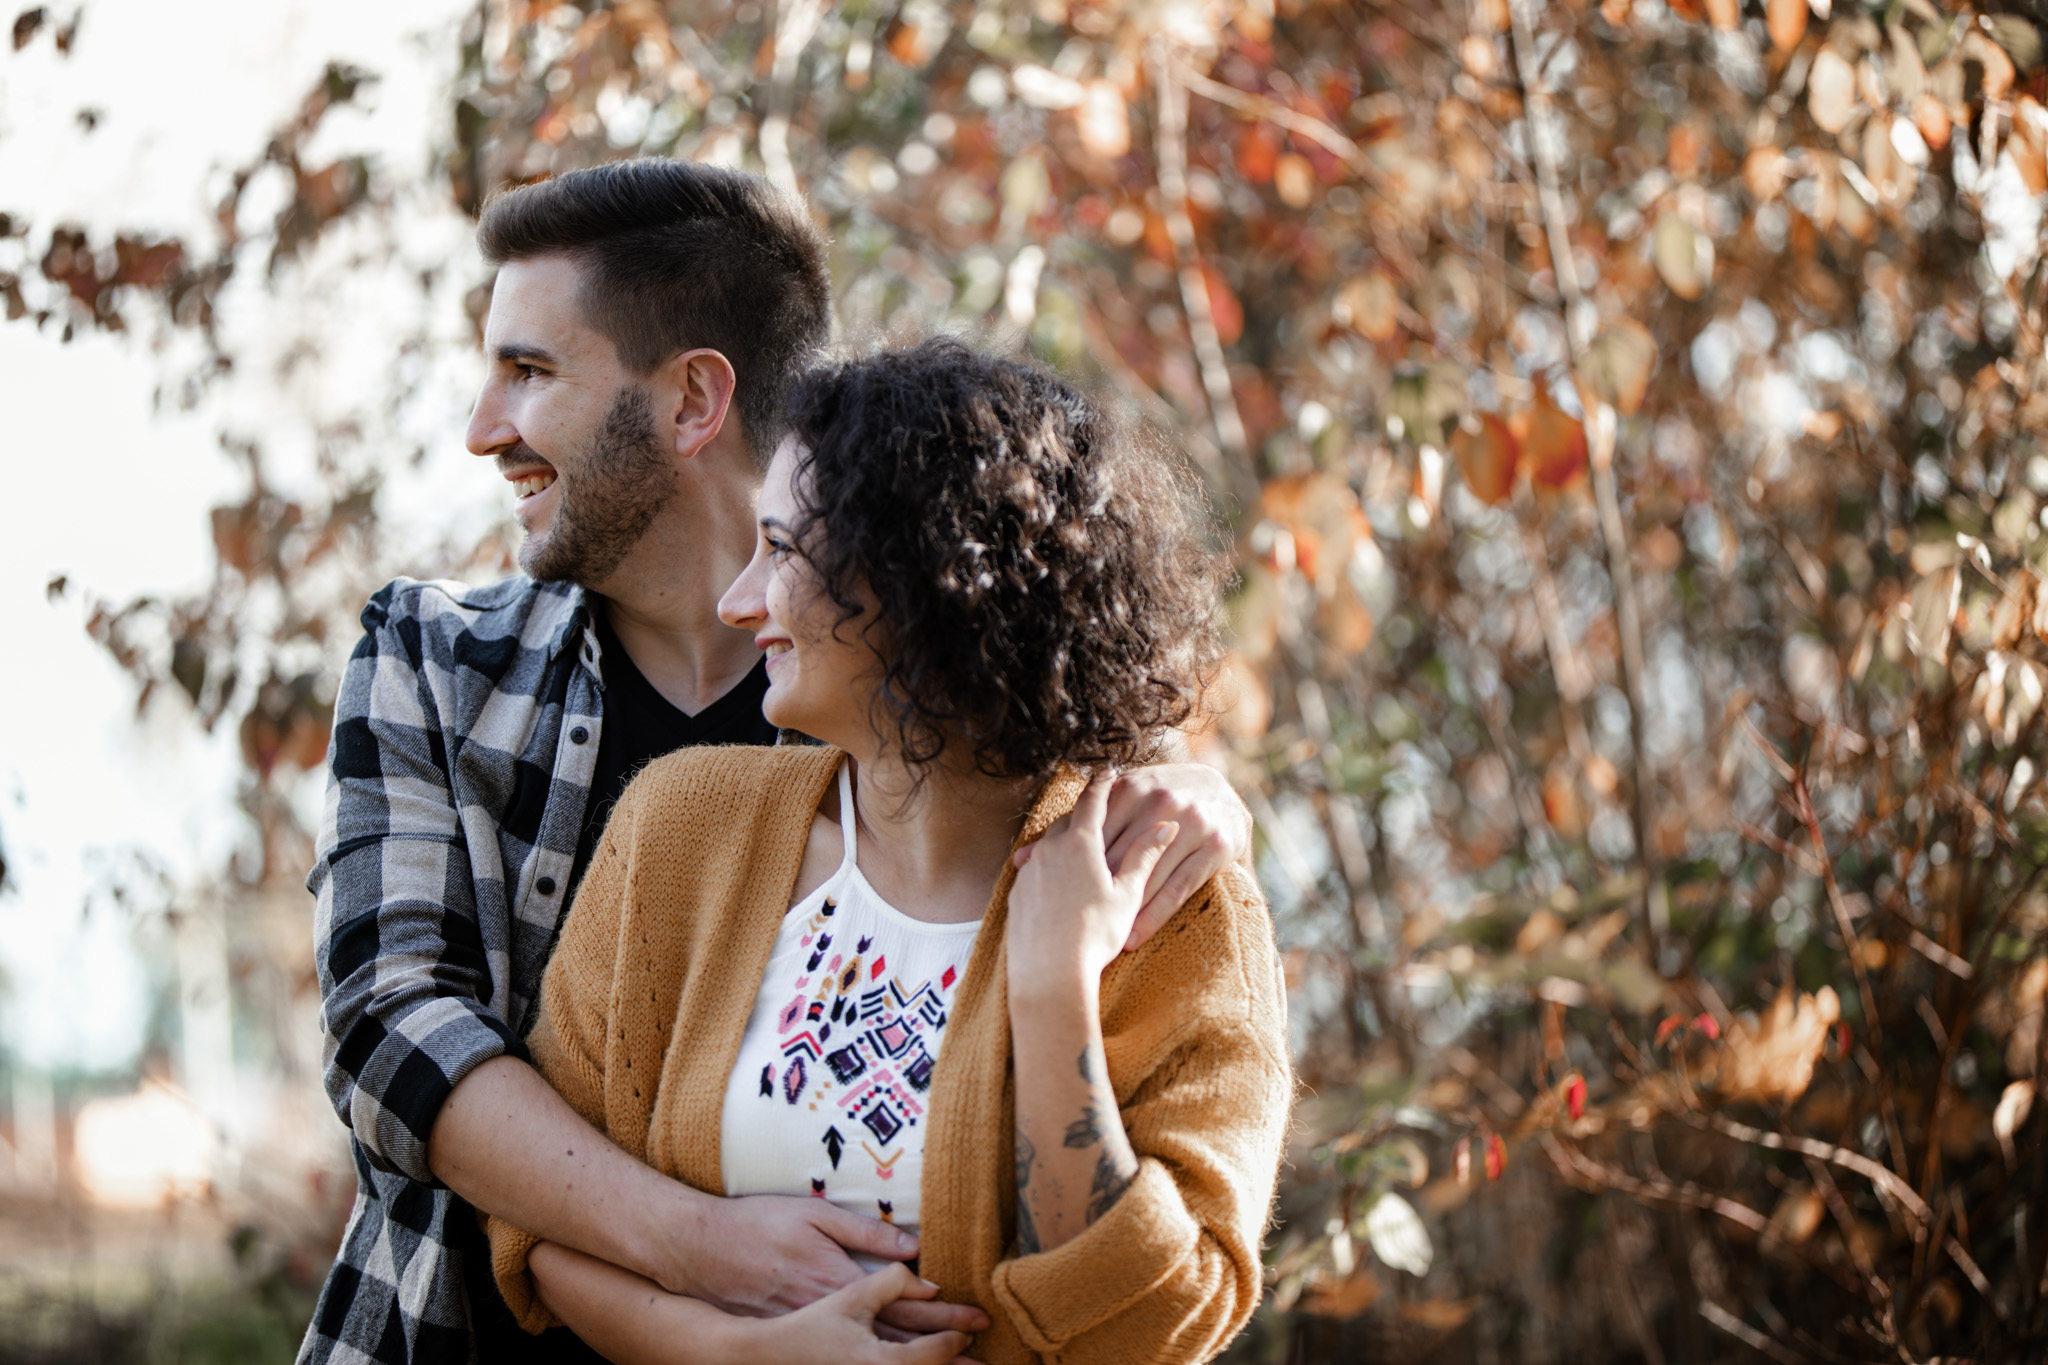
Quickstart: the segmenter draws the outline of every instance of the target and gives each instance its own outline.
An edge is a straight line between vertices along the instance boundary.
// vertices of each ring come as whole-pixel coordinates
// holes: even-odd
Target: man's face
[[[465,444],[475,455],[491,456],[517,493],[516,515],[527,535],[518,557],[533,578],[599,587],[611,577],[676,490],[673,454],[662,440],[648,392],[622,366],[612,343],[588,325],[576,300],[581,271],[566,257],[548,256],[509,262],[499,271],[483,340],[489,372],[472,414]]]

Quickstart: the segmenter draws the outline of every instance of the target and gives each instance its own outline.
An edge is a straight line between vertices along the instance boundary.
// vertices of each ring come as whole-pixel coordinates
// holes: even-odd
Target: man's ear
[[[660,415],[665,421],[663,437],[681,458],[693,458],[716,438],[728,418],[736,388],[736,377],[730,361],[719,350],[699,348],[679,353],[662,367],[668,382],[668,411]]]

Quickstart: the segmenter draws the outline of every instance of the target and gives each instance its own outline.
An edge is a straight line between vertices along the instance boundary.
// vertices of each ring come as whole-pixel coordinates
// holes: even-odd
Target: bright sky
[[[459,217],[442,202],[402,207],[403,234],[383,272],[328,270],[339,286],[310,292],[291,309],[252,286],[227,309],[227,326],[246,356],[315,330],[323,344],[320,360],[284,381],[259,366],[192,414],[154,412],[151,394],[173,366],[141,337],[86,336],[66,347],[24,322],[0,323],[11,514],[0,538],[0,631],[10,665],[0,675],[0,832],[15,889],[0,902],[0,1050],[35,1065],[99,1069],[128,1065],[143,1038],[149,973],[106,889],[117,882],[145,891],[157,870],[180,895],[222,868],[246,833],[233,800],[241,771],[230,726],[207,738],[171,698],[137,721],[132,687],[83,631],[83,598],[194,592],[212,573],[208,510],[241,486],[214,438],[223,424],[261,435],[284,487],[312,479],[312,421],[390,383],[392,320],[423,307],[403,277],[421,264],[455,264],[451,298],[479,278]],[[379,73],[366,113],[331,117],[318,156],[365,149],[402,173],[422,166],[449,123],[443,92],[470,0],[216,0],[208,5],[92,0],[69,59],[56,55],[47,28],[24,52],[0,52],[0,210],[31,222],[34,242],[54,223],[85,223],[102,242],[118,227],[204,240],[226,167],[251,160],[332,58]],[[387,486],[396,560],[431,562],[435,541],[476,531],[504,512],[496,479],[479,479],[459,440],[469,380],[460,360],[425,377],[424,393],[384,436],[429,452],[419,468],[397,468]],[[70,577],[70,596],[52,604],[43,589],[54,573]],[[88,134],[74,116],[87,107],[100,116]],[[435,316],[444,335],[461,319]]]

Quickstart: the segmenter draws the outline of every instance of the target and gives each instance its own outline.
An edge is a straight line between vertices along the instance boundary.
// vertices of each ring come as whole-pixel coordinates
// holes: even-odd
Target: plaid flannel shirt
[[[316,896],[316,948],[323,1007],[325,1085],[351,1137],[359,1188],[344,1239],[298,1357],[301,1362],[468,1362],[474,1358],[461,1258],[461,1233],[450,1220],[474,1217],[471,1207],[433,1179],[427,1164],[427,1136],[445,1098],[468,1071],[503,1052],[524,1056],[522,1038],[558,930],[598,750],[602,705],[600,650],[581,588],[514,578],[482,587],[398,579],[377,593],[361,615],[366,632],[347,666],[336,707],[325,808],[308,887]]]

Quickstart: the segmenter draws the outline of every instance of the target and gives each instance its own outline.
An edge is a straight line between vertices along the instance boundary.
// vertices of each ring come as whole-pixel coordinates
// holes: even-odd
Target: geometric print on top
[[[919,1224],[922,1159],[930,1085],[945,1027],[981,921],[935,925],[910,918],[882,899],[859,871],[849,761],[838,772],[844,860],[830,878],[785,914],[723,1099],[720,1170],[727,1195],[812,1195],[914,1232]]]

